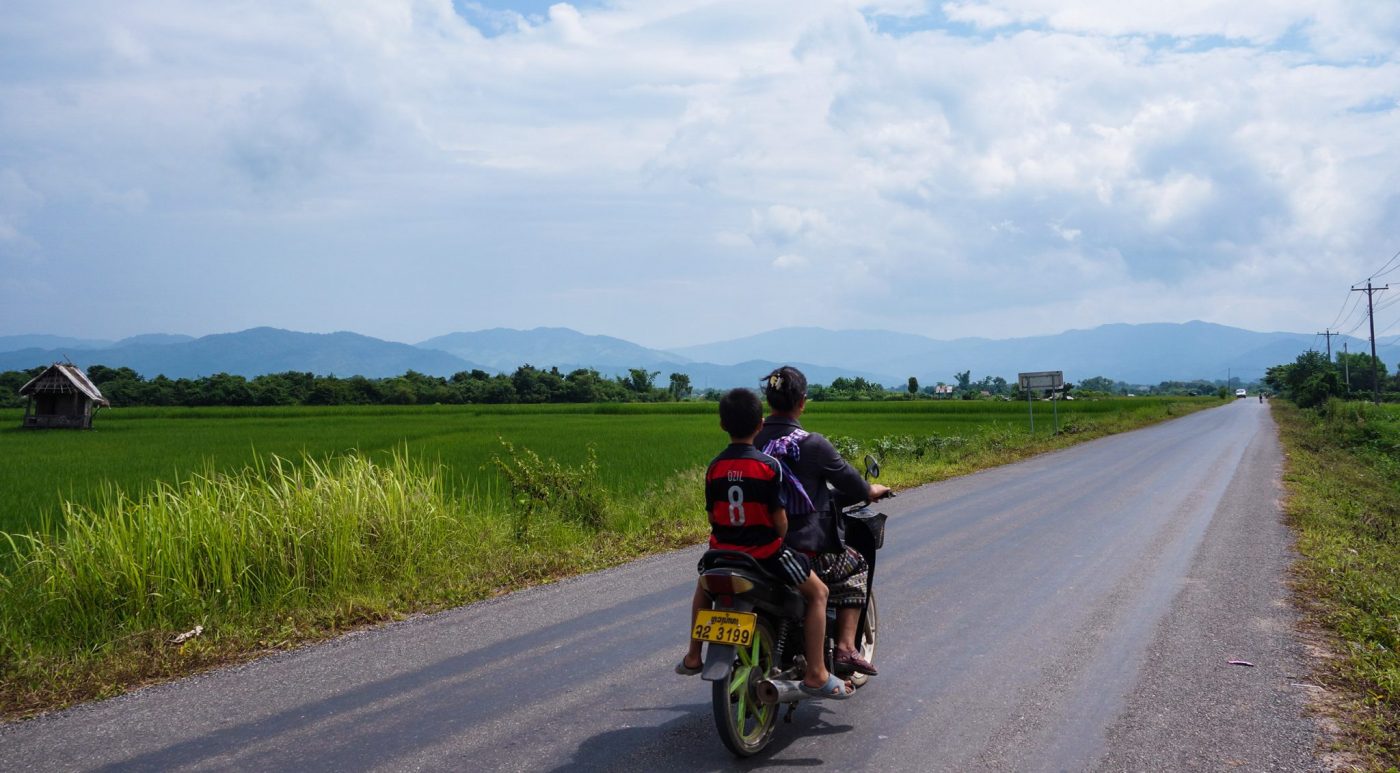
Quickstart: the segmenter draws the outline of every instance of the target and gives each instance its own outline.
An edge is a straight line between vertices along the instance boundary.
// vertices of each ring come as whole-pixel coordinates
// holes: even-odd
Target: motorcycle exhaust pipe
[[[760,702],[766,705],[770,705],[793,702],[811,699],[811,696],[801,691],[801,681],[776,679],[767,679],[759,682],[756,688],[756,693]]]

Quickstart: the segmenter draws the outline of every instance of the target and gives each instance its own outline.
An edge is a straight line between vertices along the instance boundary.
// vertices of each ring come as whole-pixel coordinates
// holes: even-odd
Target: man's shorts
[[[813,570],[810,559],[804,554],[783,546],[778,552],[769,557],[755,560],[763,569],[781,580],[787,585],[798,586],[802,584]],[[707,570],[703,557],[697,567],[697,571],[701,573]]]
[[[843,552],[818,554],[812,563],[813,571],[827,584],[829,592],[829,605],[838,608],[863,606],[866,601],[868,582],[868,566],[863,556],[853,548],[847,547]]]

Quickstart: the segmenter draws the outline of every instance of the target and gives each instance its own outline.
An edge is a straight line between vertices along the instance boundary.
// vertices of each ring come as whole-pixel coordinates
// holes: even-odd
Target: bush
[[[590,445],[586,461],[574,469],[566,466],[553,459],[543,459],[528,448],[517,450],[510,442],[500,439],[505,454],[493,456],[493,462],[510,486],[514,508],[512,514],[516,542],[526,542],[532,524],[542,517],[553,517],[564,522],[578,524],[595,532],[606,522],[608,495],[600,480],[595,449]]]

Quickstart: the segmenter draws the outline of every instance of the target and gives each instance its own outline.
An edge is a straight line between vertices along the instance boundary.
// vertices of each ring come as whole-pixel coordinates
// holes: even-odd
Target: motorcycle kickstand
[[[785,724],[791,724],[793,715],[797,709],[798,703],[796,700],[788,704],[788,708],[784,716],[783,720]]]

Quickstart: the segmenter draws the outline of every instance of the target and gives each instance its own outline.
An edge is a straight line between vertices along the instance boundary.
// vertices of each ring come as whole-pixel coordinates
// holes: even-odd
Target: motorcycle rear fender
[[[720,681],[728,678],[732,671],[736,656],[736,649],[734,645],[707,643],[703,668],[701,676],[704,681]],[[736,598],[733,604],[721,608],[727,610],[750,612],[755,608],[753,604],[740,598]]]

